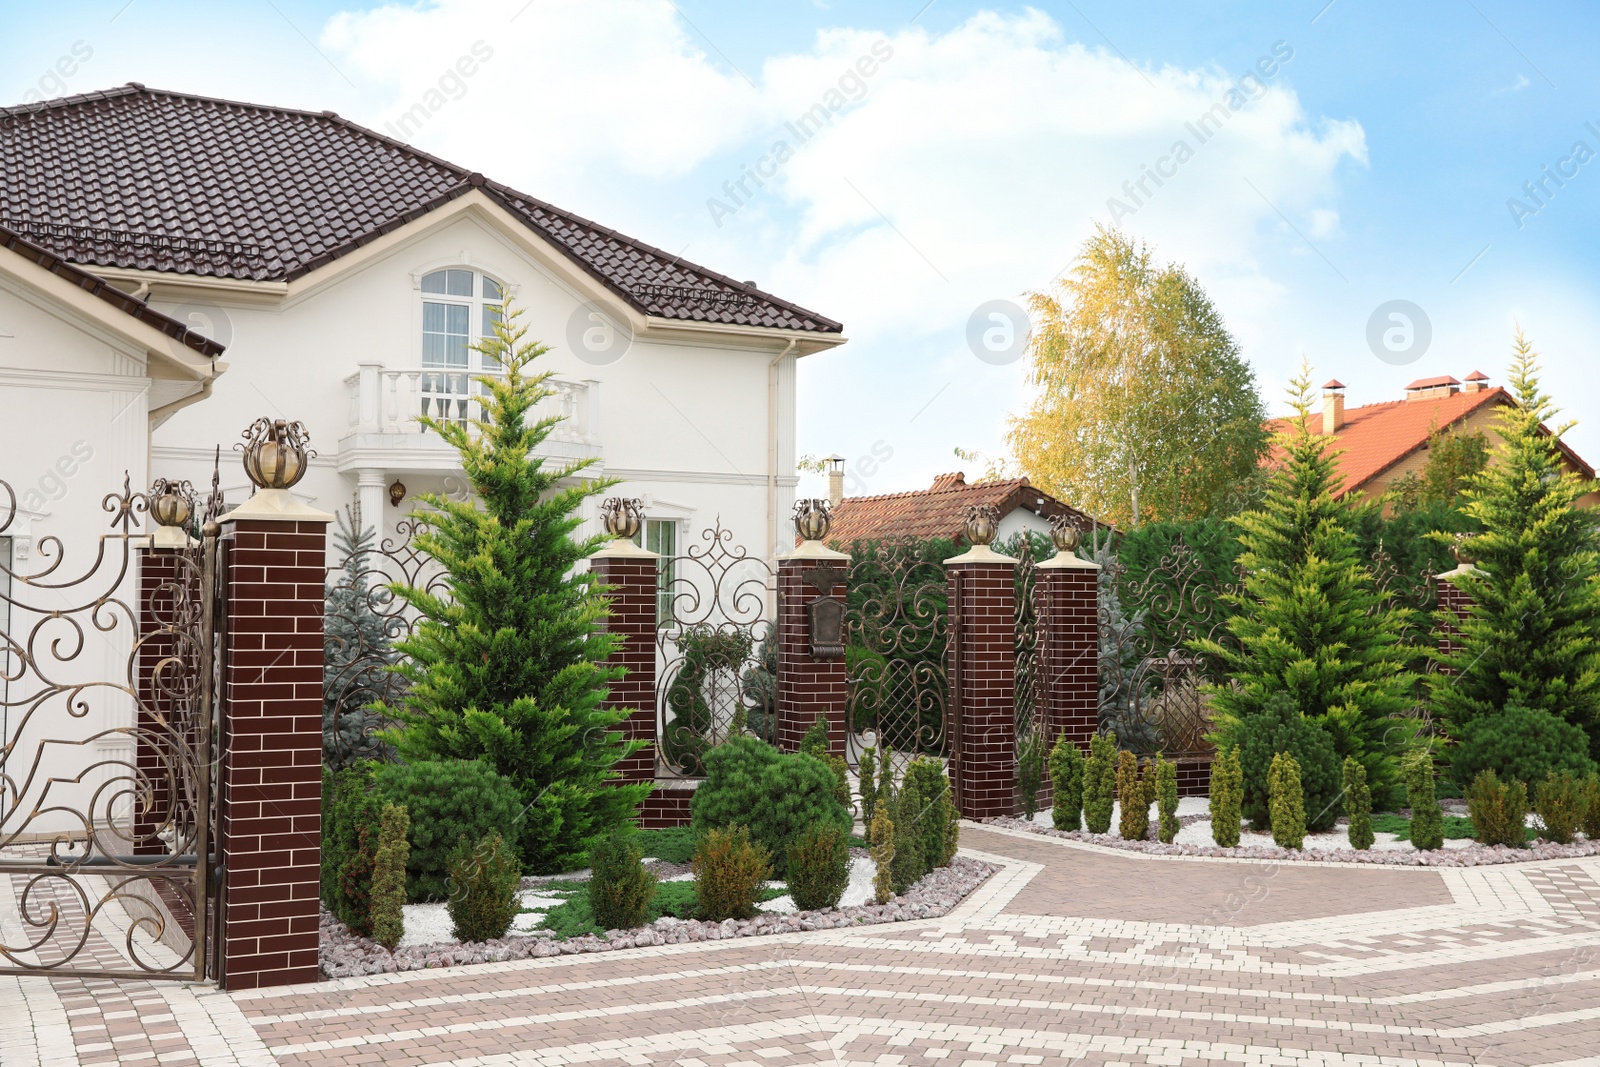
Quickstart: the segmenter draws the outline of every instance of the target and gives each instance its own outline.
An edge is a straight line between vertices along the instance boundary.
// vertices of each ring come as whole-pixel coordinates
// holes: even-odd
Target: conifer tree
[[[508,307],[478,349],[504,367],[503,376],[480,376],[482,415],[467,425],[424,417],[421,423],[456,449],[477,499],[460,500],[424,493],[416,545],[443,566],[450,596],[397,584],[393,590],[420,615],[416,632],[397,646],[408,658],[397,668],[411,685],[401,707],[385,710],[400,724],[391,734],[404,759],[483,759],[519,786],[525,804],[519,825],[505,829],[518,840],[524,866],[535,872],[563,870],[573,866],[594,838],[632,818],[650,786],[615,784],[615,764],[640,748],[617,730],[629,712],[599,706],[620,670],[604,665],[617,640],[597,628],[607,609],[593,575],[575,568],[602,544],[599,537],[575,539],[581,502],[606,490],[611,482],[580,479],[590,461],[553,464],[532,454],[560,423],[560,416],[534,417],[531,409],[554,392],[548,383],[553,372],[533,366],[549,348],[526,339],[527,329],[516,322],[521,313]]]
[[[1409,611],[1385,599],[1360,558],[1354,533],[1355,506],[1336,497],[1342,484],[1328,439],[1311,433],[1307,422],[1311,404],[1310,367],[1304,364],[1290,391],[1296,415],[1277,443],[1282,457],[1259,508],[1236,517],[1246,575],[1241,592],[1228,597],[1238,610],[1227,622],[1233,641],[1200,640],[1197,647],[1219,660],[1232,684],[1212,688],[1212,703],[1218,718],[1217,740],[1224,747],[1235,747],[1274,694],[1287,693],[1301,714],[1327,729],[1340,757],[1355,757],[1366,769],[1373,794],[1388,801],[1398,785],[1398,757],[1413,733],[1398,716],[1411,706],[1414,679],[1402,639]]]
[[[384,722],[371,708],[393,685],[386,669],[399,659],[391,647],[386,618],[374,609],[369,578],[376,534],[373,526],[357,526],[364,521],[348,510],[337,516],[334,543],[345,563],[325,593],[323,711],[324,764],[335,773],[362,760],[381,758],[387,748],[377,733]]]
[[[1453,735],[1478,718],[1501,713],[1511,705],[1561,716],[1587,732],[1591,757],[1600,759],[1600,527],[1577,500],[1594,487],[1563,467],[1559,441],[1571,423],[1546,430],[1557,410],[1538,382],[1538,358],[1527,338],[1518,329],[1508,384],[1517,404],[1500,408],[1495,459],[1464,492],[1466,512],[1481,524],[1481,532],[1465,540],[1464,554],[1475,560],[1475,569],[1455,579],[1472,603],[1450,654],[1437,656],[1442,671],[1433,676],[1433,706]]]

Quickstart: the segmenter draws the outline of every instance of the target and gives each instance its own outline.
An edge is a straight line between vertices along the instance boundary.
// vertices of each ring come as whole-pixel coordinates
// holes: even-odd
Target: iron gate
[[[0,482],[0,682],[0,971],[102,977],[203,979],[215,974],[217,795],[215,769],[221,750],[219,699],[224,640],[217,517],[223,504],[215,482],[200,517],[189,483],[157,483],[149,494],[125,488],[102,499],[113,532],[97,535],[91,561],[73,570],[65,540],[51,535],[29,545],[15,492]],[[140,513],[177,521],[165,533],[181,546],[141,560],[150,535],[138,532]]]

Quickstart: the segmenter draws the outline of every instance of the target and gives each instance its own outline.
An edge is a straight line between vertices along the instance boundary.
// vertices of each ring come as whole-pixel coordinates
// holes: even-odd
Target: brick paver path
[[[311,1067],[376,1064],[722,1067],[858,1064],[946,1067],[956,1064],[1351,1064],[1600,1065],[1600,858],[1470,869],[1386,869],[1147,857],[969,825],[962,847],[1005,866],[952,915],[924,922],[386,976],[235,994],[161,986],[171,1010],[161,1024],[194,1036],[193,1048],[142,1050],[146,1062],[281,1064]],[[49,984],[31,979],[0,986],[0,1062],[88,1063],[98,1057],[65,1047]],[[25,998],[40,1040],[56,1043],[31,1061],[8,1006]]]

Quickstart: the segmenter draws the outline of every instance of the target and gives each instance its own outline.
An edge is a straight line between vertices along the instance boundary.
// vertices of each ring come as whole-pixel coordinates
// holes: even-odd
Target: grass
[[[655,858],[669,863],[688,863],[692,861],[697,835],[689,826],[661,829],[637,830],[636,841],[643,856]],[[849,842],[851,847],[870,848],[867,839],[852,835]]]
[[[1394,833],[1399,840],[1409,840],[1410,819],[1390,812],[1372,815],[1372,828],[1375,832]],[[1446,815],[1443,818],[1443,836],[1447,839],[1469,839],[1474,837],[1474,827],[1469,817]],[[1532,840],[1536,833],[1531,828],[1528,832],[1528,839]]]
[[[602,937],[606,931],[595,924],[586,889],[587,883],[580,883],[568,896],[565,902],[549,910],[539,928],[551,931],[563,940],[591,933]],[[647,924],[665,916],[687,919],[696,917],[700,905],[692,881],[660,882],[649,910]],[[774,899],[787,893],[784,888],[766,888],[758,895],[761,901]]]

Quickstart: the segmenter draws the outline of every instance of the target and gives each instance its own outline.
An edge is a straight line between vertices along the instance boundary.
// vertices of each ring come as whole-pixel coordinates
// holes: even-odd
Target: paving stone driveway
[[[63,987],[32,978],[0,985],[0,1064],[50,1064],[124,1062],[274,1065],[652,1065],[686,1067],[1008,1064],[1349,1064],[1600,1065],[1600,858],[1470,869],[1383,869],[1139,856],[1031,835],[967,826],[962,847],[1005,867],[950,916],[917,923],[422,972],[235,994],[173,986],[149,986],[169,1007],[159,1026],[183,1032],[188,1044],[113,1036],[129,1017],[108,1021]],[[152,995],[122,986],[122,1002]]]

